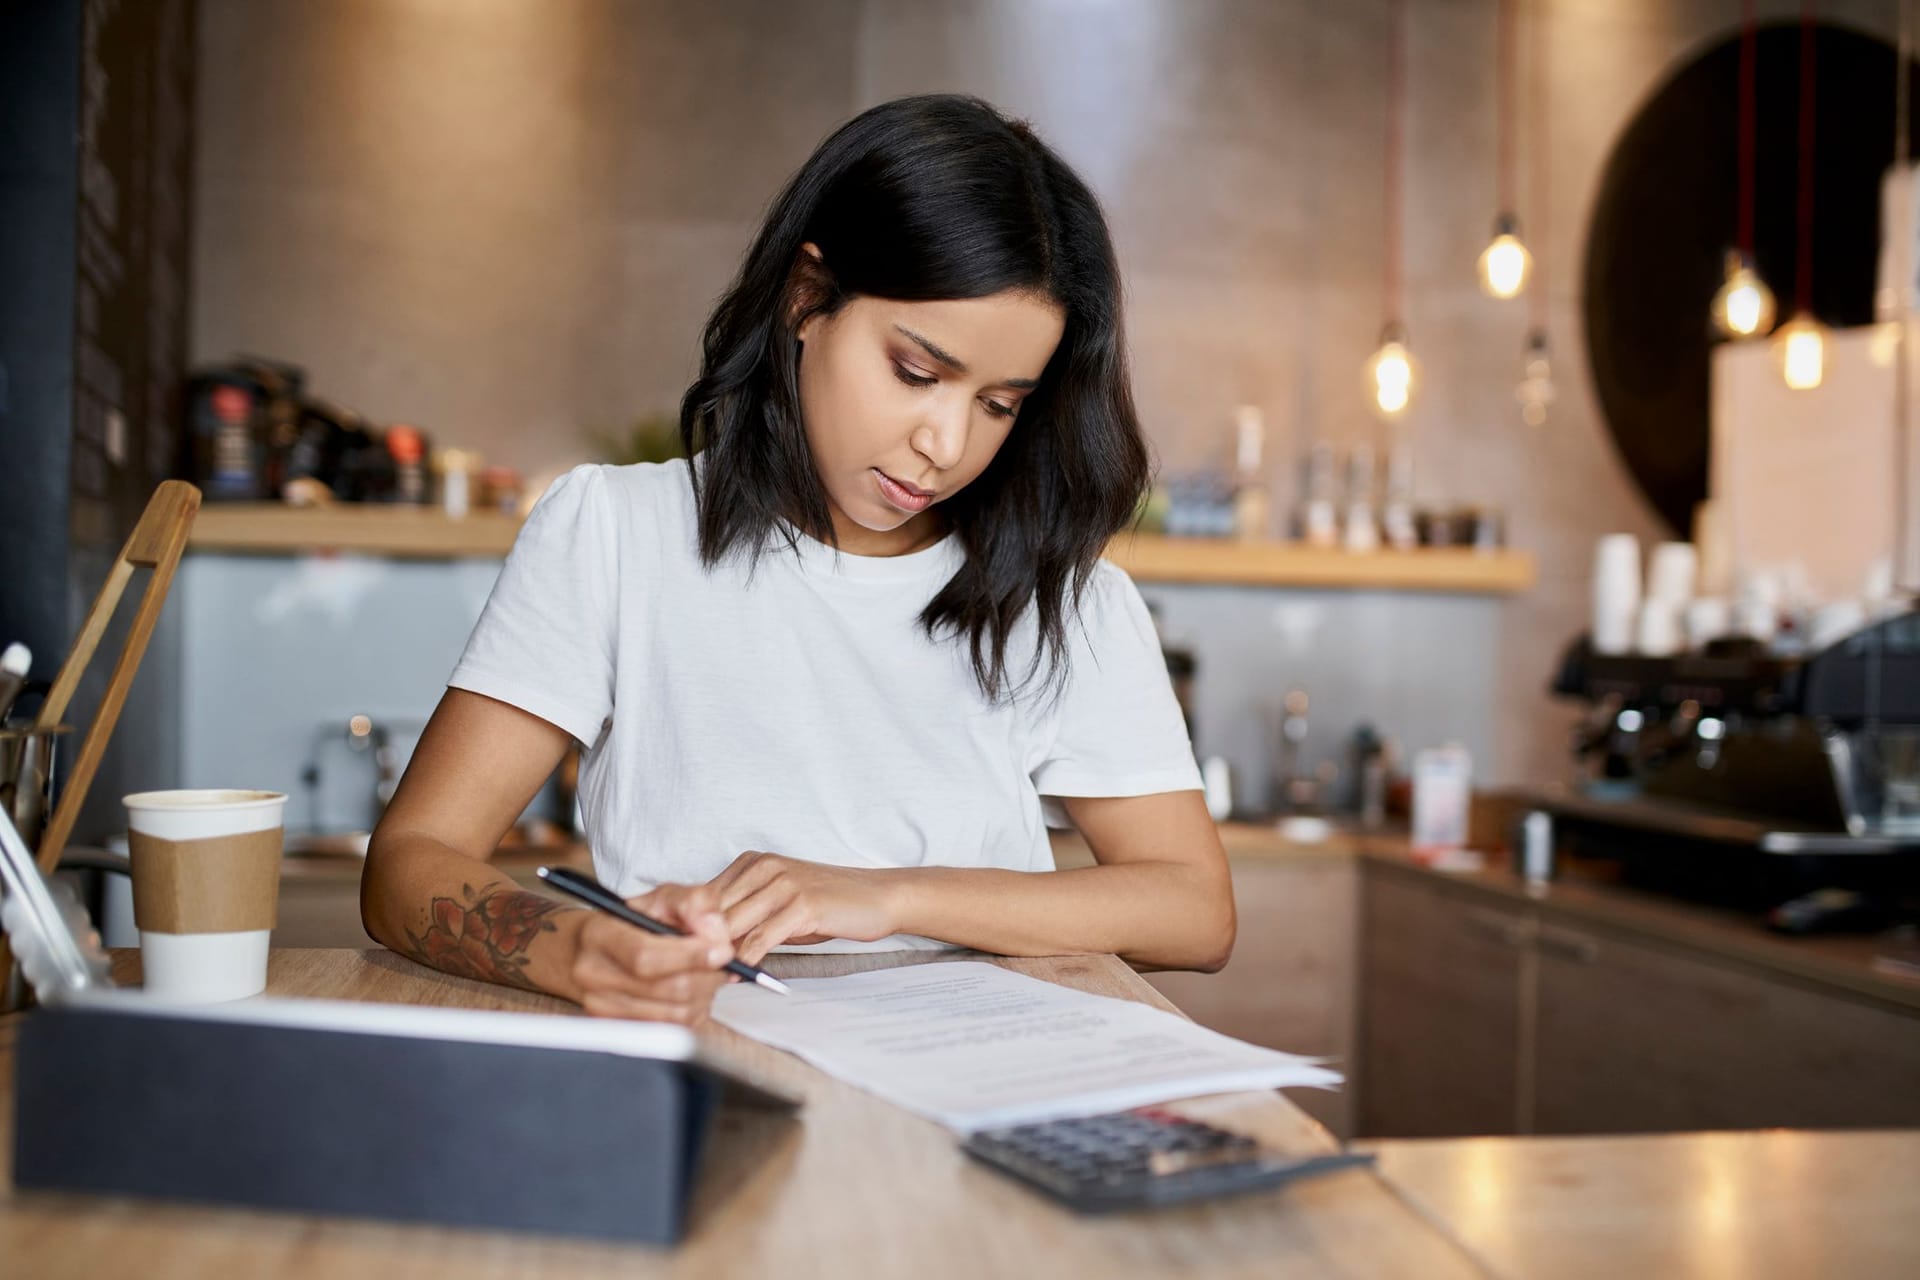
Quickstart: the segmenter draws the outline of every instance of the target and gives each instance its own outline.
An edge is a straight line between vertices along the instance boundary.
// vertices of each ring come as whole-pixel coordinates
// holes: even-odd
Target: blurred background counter
[[[519,529],[518,518],[483,509],[455,519],[434,508],[363,504],[310,507],[240,502],[203,507],[177,587],[181,612],[179,750],[182,787],[243,775],[290,795],[289,831],[327,836],[368,828],[404,766]],[[1360,721],[1380,726],[1408,751],[1458,738],[1481,760],[1494,751],[1497,644],[1504,606],[1535,581],[1534,561],[1522,551],[1447,548],[1354,552],[1275,541],[1167,537],[1142,533],[1116,538],[1108,555],[1133,575],[1156,613],[1200,755],[1227,762],[1235,812],[1265,812],[1283,785],[1330,805],[1351,782],[1346,766],[1351,736]],[[1286,695],[1306,689],[1341,718],[1306,735],[1306,716],[1288,714]],[[567,828],[571,814],[558,787],[529,812]]]

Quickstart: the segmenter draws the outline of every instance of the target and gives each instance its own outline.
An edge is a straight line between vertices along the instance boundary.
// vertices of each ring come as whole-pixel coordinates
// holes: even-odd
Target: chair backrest
[[[42,872],[49,875],[57,866],[159,618],[201,501],[201,491],[185,481],[167,480],[159,485],[111,568],[36,718],[36,727],[50,727],[60,723],[137,567],[152,571],[106,689],[37,850],[36,860]]]

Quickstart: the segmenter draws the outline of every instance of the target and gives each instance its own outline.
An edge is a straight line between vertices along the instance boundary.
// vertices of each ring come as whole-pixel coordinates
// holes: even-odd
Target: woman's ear
[[[810,241],[803,244],[795,259],[789,277],[785,300],[788,324],[794,326],[797,340],[804,340],[804,330],[828,303],[833,293],[832,277],[825,265],[823,255],[817,245]]]

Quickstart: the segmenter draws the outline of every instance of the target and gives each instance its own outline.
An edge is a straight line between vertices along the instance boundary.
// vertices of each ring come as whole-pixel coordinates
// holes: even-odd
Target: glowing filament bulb
[[[1738,252],[1727,254],[1725,281],[1713,300],[1712,319],[1721,332],[1729,337],[1742,338],[1767,333],[1772,327],[1775,315],[1775,301],[1771,291]]]
[[[1776,350],[1780,359],[1785,383],[1790,389],[1803,390],[1817,388],[1823,381],[1826,332],[1824,327],[1810,316],[1800,315],[1781,328],[1775,336]]]
[[[1546,422],[1549,408],[1555,397],[1555,389],[1552,380],[1547,338],[1543,331],[1536,330],[1529,336],[1523,379],[1515,391],[1521,406],[1523,421],[1530,426],[1541,426]]]
[[[1531,267],[1531,257],[1518,235],[1518,222],[1510,215],[1504,215],[1496,222],[1494,238],[1481,255],[1478,262],[1481,287],[1487,294],[1500,299],[1511,299],[1523,292]]]
[[[1410,402],[1417,375],[1416,366],[1397,327],[1391,325],[1383,337],[1382,344],[1369,361],[1368,368],[1376,404],[1380,412],[1389,417],[1396,416],[1405,410]]]

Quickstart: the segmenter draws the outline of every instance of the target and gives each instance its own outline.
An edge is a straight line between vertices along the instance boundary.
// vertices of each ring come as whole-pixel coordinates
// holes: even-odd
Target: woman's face
[[[802,322],[799,386],[806,434],[826,493],[840,549],[853,554],[883,556],[908,553],[932,542],[944,527],[934,507],[980,476],[1015,425],[1023,400],[1038,382],[1064,331],[1064,312],[1055,302],[1035,294],[1007,292],[974,299],[908,302],[857,296],[831,316],[815,314]]]

